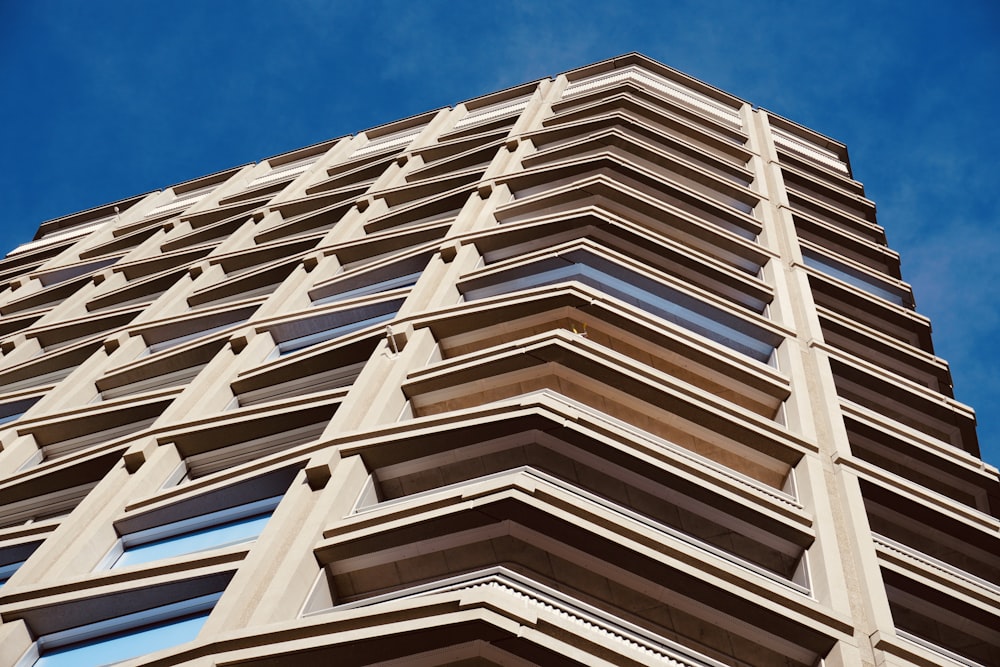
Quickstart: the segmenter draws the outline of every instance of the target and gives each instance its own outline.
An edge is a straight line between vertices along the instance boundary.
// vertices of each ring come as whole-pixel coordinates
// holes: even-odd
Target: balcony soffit
[[[305,218],[338,208],[347,203],[352,203],[368,189],[369,183],[353,184],[333,190],[314,195],[310,195],[268,205],[266,209],[271,212],[278,212],[281,216],[282,223],[292,222],[301,218]]]
[[[716,217],[734,229],[729,230],[745,237],[756,237],[761,231],[761,223],[751,215],[729,207],[671,180],[669,174],[653,171],[641,166],[619,151],[609,151],[595,155],[579,157],[561,162],[555,165],[539,166],[499,177],[495,180],[499,184],[506,184],[514,192],[535,188],[552,183],[563,183],[570,179],[584,182],[593,174],[604,174],[611,178],[624,178],[630,186],[659,201],[661,196],[677,198],[684,204]],[[660,202],[661,206],[673,208],[678,206],[665,202]],[[755,195],[747,195],[756,203],[760,198]]]
[[[80,252],[79,256],[82,260],[98,258],[107,255],[128,251],[139,245],[159,232],[167,230],[170,222],[157,225],[152,225],[124,235],[89,248]]]
[[[465,293],[481,285],[489,285],[501,280],[504,273],[516,277],[532,272],[533,265],[543,266],[550,264],[558,266],[592,262],[598,266],[602,264],[613,270],[621,270],[649,280],[656,284],[668,286],[679,293],[722,311],[755,328],[760,335],[776,347],[784,337],[795,336],[793,331],[756,313],[737,309],[721,298],[701,288],[678,279],[671,275],[606,246],[598,244],[587,238],[565,241],[558,245],[517,256],[483,267],[465,275],[458,282],[458,289]]]
[[[473,243],[490,264],[495,262],[489,257],[500,255],[497,259],[507,259],[506,249],[519,246],[540,247],[550,238],[552,247],[568,241],[564,239],[586,239],[651,265],[667,273],[688,271],[700,275],[712,285],[705,284],[687,275],[685,279],[708,290],[752,308],[746,301],[748,297],[755,302],[758,314],[773,298],[773,289],[757,277],[747,275],[694,248],[677,242],[601,209],[588,208],[575,211],[568,211],[505,224],[499,228],[459,235],[452,238],[462,243]]]
[[[431,197],[435,197],[478,182],[485,171],[485,167],[477,167],[446,174],[373,192],[372,197],[385,200],[389,207],[395,207],[415,201],[425,201]]]
[[[190,270],[190,265],[186,263],[179,266],[169,267],[163,270],[126,283],[115,288],[98,294],[89,299],[85,305],[86,309],[91,312],[116,305],[126,301],[147,296],[151,300],[174,285],[179,278]],[[125,309],[131,306],[120,306]]]
[[[128,281],[155,273],[159,273],[178,266],[189,266],[212,252],[213,247],[201,247],[177,251],[160,253],[149,257],[138,258],[125,262],[120,262],[111,268],[113,272],[122,273]]]
[[[606,156],[635,163],[636,159],[650,163],[654,167],[668,170],[661,173],[669,180],[673,172],[735,199],[747,205],[754,205],[761,200],[761,196],[747,187],[722,178],[703,167],[691,161],[679,159],[642,138],[617,126],[612,126],[589,135],[581,139],[542,149],[525,157],[521,163],[528,169],[546,166],[554,167],[583,158],[595,159]],[[752,174],[746,174],[752,181]]]
[[[336,344],[317,346],[317,349],[304,350],[300,353],[268,362],[242,372],[231,385],[233,392],[237,395],[339,368],[344,365],[344,360],[354,360],[362,357],[369,358],[377,346],[385,337],[384,332],[380,330],[371,333],[362,338],[338,339]]]
[[[328,422],[335,412],[340,402],[340,397],[321,401],[289,403],[276,407],[272,405],[258,407],[240,408],[211,416],[172,424],[155,430],[154,434],[159,445],[174,443],[183,456],[187,456],[232,445],[276,435],[295,429]]]
[[[335,172],[322,180],[307,187],[305,191],[307,197],[320,196],[327,192],[334,191],[342,191],[353,188],[358,188],[363,183],[367,188],[396,161],[396,155],[380,155],[375,159],[367,159],[354,168],[346,170],[339,170],[331,169]]]
[[[215,283],[190,292],[186,299],[189,305],[193,307],[206,304],[224,296],[249,292],[254,289],[272,284],[272,281],[284,281],[300,264],[306,253],[301,251],[295,255],[278,258],[253,267],[248,270],[224,278]]]
[[[225,220],[207,225],[196,230],[187,231],[179,235],[174,235],[160,244],[160,250],[167,253],[185,249],[198,250],[206,248],[213,250],[219,246],[217,242],[232,233],[245,224],[254,224],[254,217],[239,215]]]
[[[815,450],[815,446],[772,421],[634,361],[568,332],[555,331],[434,364],[411,373],[403,384],[402,390],[419,411],[422,406],[431,407],[451,396],[460,396],[467,402],[479,396],[481,404],[500,399],[499,389],[506,384],[521,385],[531,377],[540,382],[551,376],[588,390],[614,405],[627,399],[630,408],[647,413],[665,411],[673,416],[673,427],[686,433],[714,428],[714,444],[726,439],[747,461],[783,476],[806,452]],[[512,396],[523,392],[512,386]]]
[[[249,319],[260,304],[243,305],[234,307],[227,304],[191,313],[186,313],[144,322],[128,329],[132,336],[142,336],[148,345],[170,340],[181,336],[191,334],[226,325],[236,325]]]
[[[413,273],[410,269],[423,270],[439,247],[433,241],[440,237],[435,235],[431,241],[412,246],[390,256],[381,258],[359,266],[354,266],[316,283],[308,292],[309,298],[314,301],[334,293],[330,288],[334,286],[349,283],[361,285],[364,281],[361,277],[382,270],[386,270],[396,265],[404,266],[399,270]],[[336,251],[330,252],[345,260],[346,256]],[[354,261],[341,261],[342,266],[354,264]],[[378,257],[384,253],[377,253],[374,257]],[[446,228],[442,227],[441,232]]]
[[[370,472],[378,477],[382,471],[399,474],[399,469],[414,470],[420,460],[431,464],[439,458],[485,448],[495,451],[501,441],[527,439],[544,448],[555,448],[569,456],[576,451],[584,458],[597,458],[696,499],[710,507],[728,508],[728,516],[755,526],[785,542],[804,548],[814,540],[811,517],[791,498],[743,478],[729,477],[723,468],[711,461],[691,456],[682,450],[658,446],[635,432],[619,431],[610,423],[602,423],[564,401],[556,401],[535,394],[530,400],[509,404],[501,411],[495,406],[484,406],[464,413],[458,421],[449,415],[419,418],[392,428],[377,429],[336,440],[342,458],[360,454]],[[447,427],[448,439],[440,438],[442,426]]]
[[[625,219],[713,256],[753,276],[777,253],[717,225],[706,223],[693,215],[671,206],[604,174],[595,173],[568,185],[558,185],[544,191],[500,205],[494,210],[494,217],[501,223],[512,222],[579,208],[592,207]]]
[[[398,552],[418,548],[422,554],[449,550],[442,542],[458,540],[472,544],[507,536],[516,541],[531,545],[556,558],[599,569],[595,574],[647,595],[654,589],[659,591],[653,596],[698,617],[709,607],[732,619],[750,621],[753,630],[715,615],[709,623],[739,634],[752,632],[753,641],[789,649],[790,637],[815,652],[810,657],[825,654],[835,640],[830,636],[850,631],[849,623],[804,596],[787,594],[776,587],[747,585],[735,591],[714,572],[693,568],[674,556],[665,554],[661,542],[650,543],[635,534],[623,535],[624,527],[590,515],[584,520],[582,507],[563,506],[549,497],[532,496],[516,489],[480,498],[470,499],[453,508],[437,508],[415,518],[383,524],[373,535],[347,534],[328,538],[316,548],[317,559],[335,574],[346,573],[359,566],[351,560],[356,556],[369,565]],[[776,614],[765,600],[780,597],[788,615]],[[571,584],[589,592],[593,580],[578,579]],[[554,573],[556,579],[573,576],[569,572]],[[538,576],[530,562],[526,567]]]
[[[502,144],[509,132],[503,131],[488,130],[481,133],[448,141],[442,141],[413,149],[412,154],[423,158],[426,164],[430,164],[451,156],[456,156],[471,153],[493,144]]]
[[[415,328],[429,327],[439,342],[474,331],[546,312],[555,312],[568,308],[585,315],[579,323],[581,327],[588,317],[595,317],[656,344],[672,345],[679,344],[688,348],[695,359],[702,359],[710,366],[735,377],[744,377],[749,384],[755,384],[760,380],[773,385],[786,386],[788,381],[784,375],[771,367],[746,357],[705,339],[688,333],[685,329],[606,299],[598,292],[580,284],[567,284],[556,288],[500,295],[478,302],[464,303],[422,313],[417,317],[397,319],[397,324],[412,323]]]
[[[629,81],[624,81],[593,92],[564,99],[552,105],[553,115],[544,119],[541,124],[547,128],[592,117],[600,114],[622,110],[635,114],[655,124],[692,137],[745,162],[753,152],[746,146],[747,136],[741,131],[705,116],[685,114],[673,102]]]
[[[624,313],[567,306],[523,317],[514,314],[517,308],[503,303],[498,307],[470,317],[478,323],[474,333],[462,334],[437,339],[446,359],[456,359],[497,345],[510,344],[543,331],[573,331],[632,358],[638,363],[648,365],[673,376],[679,381],[693,385],[768,418],[774,418],[782,402],[789,397],[788,380],[771,369],[769,374],[761,374],[740,360],[723,358],[693,341],[686,341],[672,332],[631,326],[631,320]]]
[[[92,276],[84,275],[60,283],[48,286],[21,297],[12,300],[0,307],[0,315],[5,316],[31,310],[49,307],[57,300],[61,302],[92,281]]]
[[[617,109],[578,120],[574,120],[527,132],[521,136],[541,150],[546,147],[574,141],[591,134],[615,129],[657,146],[664,146],[676,150],[691,159],[708,163],[714,168],[742,181],[752,181],[754,173],[745,166],[754,154],[744,149],[745,154],[738,158],[726,153],[728,160],[712,152],[710,146],[698,143],[686,135],[665,132],[665,128],[661,128],[644,121],[642,117],[627,109]]]
[[[197,345],[169,351],[170,355],[158,355],[142,358],[132,363],[116,367],[100,377],[96,382],[97,389],[101,392],[200,365],[207,364],[222,348],[228,341],[224,338],[215,338],[211,340],[202,341]]]
[[[402,203],[397,208],[369,220],[364,226],[366,233],[382,231],[431,216],[445,214],[457,209],[461,209],[470,198],[475,189],[471,183],[417,201]]]
[[[327,231],[340,222],[343,218],[355,205],[358,199],[353,195],[334,204],[315,210],[305,211],[288,219],[278,220],[271,224],[265,225],[264,229],[255,233],[254,242],[259,245],[287,238],[292,236],[305,237],[323,231]]]
[[[786,596],[790,590],[807,596],[809,591],[788,579],[753,562],[737,549],[722,548],[622,504],[620,500],[594,493],[584,486],[530,466],[519,466],[491,475],[380,503],[348,516],[322,534],[334,552],[353,539],[379,543],[382,533],[398,531],[409,532],[405,526],[418,521],[438,522],[443,515],[464,513],[462,509],[513,497],[557,515],[572,515],[572,520],[608,527],[624,539],[655,546],[656,550],[690,562],[699,562],[717,573],[735,564],[744,578],[753,579],[758,576],[769,581],[762,589],[776,583]],[[803,533],[795,536],[797,543],[786,543],[782,546],[799,555],[812,541],[812,536]],[[337,554],[362,569],[370,567],[364,560],[370,555],[377,561],[380,549],[370,554]],[[331,558],[331,569],[350,569],[351,565],[342,561],[334,563]],[[516,510],[510,513],[514,522],[520,513]],[[424,542],[424,536],[418,536],[415,541]],[[427,542],[441,542],[432,536]]]
[[[707,130],[740,142],[746,141],[743,129],[744,122],[741,116],[741,106],[733,107],[708,98],[684,86],[678,87],[667,80],[658,77],[641,68],[630,67],[616,73],[600,75],[588,79],[571,82],[563,91],[559,103],[561,107],[570,106],[579,98],[583,98],[584,103],[625,90],[633,91],[662,110],[700,126]]]
[[[229,205],[219,206],[179,216],[179,222],[188,222],[194,230],[213,223],[240,215],[251,216],[254,210],[267,204],[271,197],[265,196],[253,200],[237,202]]]
[[[225,273],[229,274],[235,271],[242,271],[250,268],[265,266],[272,262],[279,261],[308,251],[316,247],[323,236],[319,234],[312,237],[300,238],[286,241],[282,240],[223,253],[214,254],[207,260],[211,264],[219,264]]]
[[[433,160],[428,158],[423,165],[405,175],[406,181],[411,183],[422,179],[443,177],[451,173],[457,173],[478,168],[493,160],[505,143],[504,139],[499,139],[453,155],[442,155]]]

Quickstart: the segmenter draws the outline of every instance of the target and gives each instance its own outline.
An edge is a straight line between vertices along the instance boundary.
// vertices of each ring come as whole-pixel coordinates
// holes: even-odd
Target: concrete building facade
[[[0,651],[2,666],[127,664],[268,667],[280,665],[552,665],[815,666],[1000,665],[1000,480],[980,458],[973,410],[954,400],[948,364],[933,354],[929,321],[920,314],[842,144],[639,55],[631,54],[41,224],[36,237],[0,260]]]

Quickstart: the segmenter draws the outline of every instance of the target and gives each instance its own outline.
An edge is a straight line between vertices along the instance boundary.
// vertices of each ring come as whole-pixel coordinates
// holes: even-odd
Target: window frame
[[[459,282],[458,288],[465,301],[473,302],[532,289],[572,282],[579,282],[699,336],[761,363],[775,365],[775,352],[781,343],[780,337],[757,324],[741,313],[731,312],[720,303],[715,304],[684,290],[585,250],[579,250],[552,257],[543,256],[528,262],[520,262],[468,276]]]
[[[226,524],[267,514],[269,519],[280,502],[284,495],[278,495],[260,499],[232,507],[186,518],[125,534],[121,536],[99,565],[98,570],[108,570],[145,565],[169,558],[176,558],[255,541],[260,533],[253,537],[228,541],[191,551],[185,551],[119,566],[118,563],[129,553],[129,549],[181,537],[200,531],[221,527]]]
[[[390,322],[397,314],[398,310],[389,312],[334,326],[330,328],[279,342],[266,360],[284,357],[300,351],[360,330],[380,324]]]
[[[65,649],[88,642],[98,641],[103,637],[134,631],[138,633],[144,629],[149,630],[150,626],[164,624],[172,620],[180,621],[198,614],[204,613],[206,620],[223,592],[219,591],[110,618],[42,635],[33,643],[17,663],[15,667],[32,667],[44,659],[46,651]],[[123,659],[129,660],[170,647],[162,647]]]

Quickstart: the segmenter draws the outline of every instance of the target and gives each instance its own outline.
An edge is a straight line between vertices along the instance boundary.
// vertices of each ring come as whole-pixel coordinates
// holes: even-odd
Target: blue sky
[[[977,408],[984,458],[1000,464],[1000,297],[1000,229],[995,180],[1000,172],[1000,124],[995,119],[1000,78],[1000,4],[989,0],[940,2],[779,2],[679,1],[594,3],[570,2],[276,2],[217,0],[210,2],[73,2],[0,0],[0,147],[6,178],[0,179],[0,250],[28,240],[42,221],[345,134],[635,50],[848,144],[855,173],[876,203],[891,246],[902,254],[904,279],[913,284],[919,311],[933,319],[936,353],[952,362],[957,398]]]

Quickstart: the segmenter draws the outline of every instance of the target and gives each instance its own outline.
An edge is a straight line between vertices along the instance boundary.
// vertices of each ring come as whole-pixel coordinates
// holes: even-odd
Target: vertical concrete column
[[[220,600],[200,634],[204,637],[231,630],[295,618],[299,615],[314,586],[325,586],[325,582],[316,583],[322,573],[311,549],[321,540],[323,531],[337,518],[349,513],[369,475],[359,456],[332,461],[329,479],[320,483],[310,482],[305,472],[299,473],[274,514],[227,588],[227,594]]]
[[[797,332],[796,339],[785,341],[789,352],[783,356],[792,382],[792,396],[789,400],[789,422],[801,430],[802,435],[815,441],[820,454],[807,456],[797,469],[797,494],[815,518],[816,543],[810,550],[813,585],[817,599],[849,617],[855,629],[854,647],[839,647],[838,656],[858,656],[862,664],[879,664],[883,659],[872,647],[868,637],[877,630],[889,630],[893,627],[857,479],[834,463],[834,458],[851,450],[828,357],[815,347],[823,337],[791,212],[766,112],[745,108],[744,114],[755,152],[755,172],[768,197],[762,212],[766,242],[780,256],[771,275],[785,322]]]
[[[136,447],[145,449],[149,459],[130,474],[124,461],[117,463],[34,553],[29,561],[17,571],[8,585],[29,586],[83,576],[95,570],[118,538],[112,522],[120,516],[126,504],[163,485],[180,460],[175,448],[171,446],[158,448],[151,444],[151,437],[142,442],[137,442]]]

